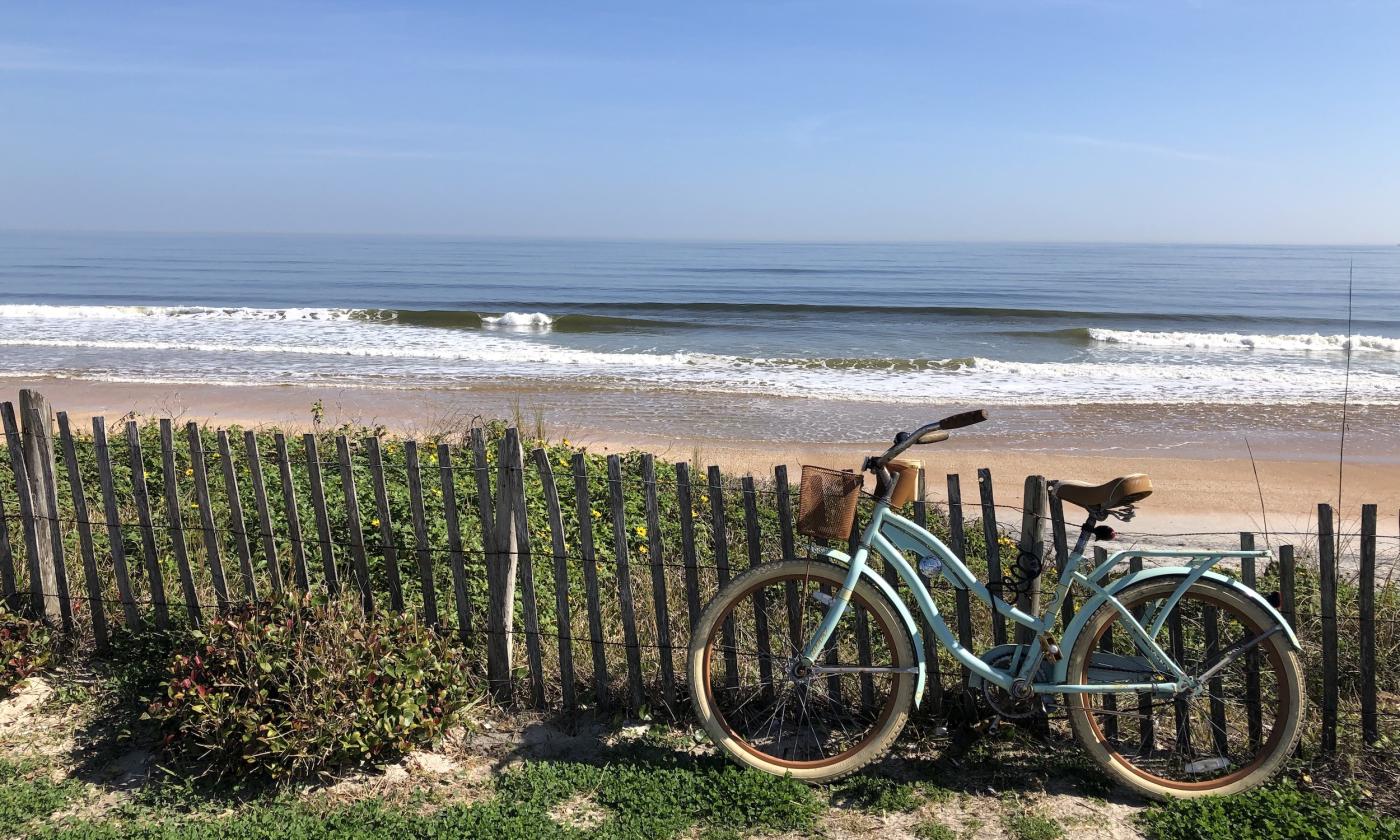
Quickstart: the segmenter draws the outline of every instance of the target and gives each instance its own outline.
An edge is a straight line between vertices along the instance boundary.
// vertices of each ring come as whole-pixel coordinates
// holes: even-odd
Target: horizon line
[[[1400,242],[1371,242],[1351,240],[1323,241],[1176,240],[1012,238],[930,238],[926,239],[794,238],[691,237],[675,236],[624,236],[517,234],[477,234],[458,232],[322,231],[288,230],[176,230],[97,228],[24,228],[0,227],[2,234],[63,234],[157,236],[265,236],[345,238],[350,237],[449,239],[489,242],[493,241],[540,242],[693,244],[816,245],[1074,245],[1097,246],[1208,246],[1335,248],[1377,248],[1400,247]]]

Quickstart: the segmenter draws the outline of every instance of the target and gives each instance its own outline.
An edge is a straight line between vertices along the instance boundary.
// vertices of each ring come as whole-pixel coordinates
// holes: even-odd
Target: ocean
[[[322,385],[471,391],[487,387],[559,388],[642,404],[647,400],[809,398],[828,403],[936,411],[940,407],[1111,404],[1283,406],[1335,406],[1347,388],[1353,406],[1400,406],[1400,247],[1060,244],[803,244],[485,240],[434,237],[114,234],[6,232],[0,240],[0,378],[54,377],[107,382]],[[1354,265],[1354,301],[1348,346],[1348,270]],[[869,422],[854,437],[875,433]]]

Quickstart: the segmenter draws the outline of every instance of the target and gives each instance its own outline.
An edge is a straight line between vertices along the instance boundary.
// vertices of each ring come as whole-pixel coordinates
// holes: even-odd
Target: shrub
[[[435,743],[453,718],[469,703],[468,677],[457,653],[448,643],[410,617],[377,613],[366,617],[353,599],[312,600],[290,596],[272,603],[246,607],[214,619],[175,648],[160,698],[151,703],[147,712],[166,729],[165,745],[177,754],[205,763],[210,771],[248,773],[280,780],[389,757],[405,750]]]
[[[4,607],[0,607],[0,696],[4,695],[29,676],[46,668],[52,660],[54,649],[54,639],[47,626],[41,621],[14,614]]]
[[[1400,820],[1371,814],[1359,807],[1355,796],[1328,798],[1303,790],[1287,782],[1238,795],[1171,801],[1142,812],[1137,819],[1147,835],[1155,840],[1193,840],[1211,838],[1247,840],[1290,840],[1294,838],[1327,838],[1331,840],[1400,840]]]

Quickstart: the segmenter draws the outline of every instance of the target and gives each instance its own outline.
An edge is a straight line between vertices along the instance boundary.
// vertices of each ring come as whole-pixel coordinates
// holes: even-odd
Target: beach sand
[[[929,472],[928,490],[932,501],[946,500],[945,474],[960,474],[964,502],[978,502],[977,469],[991,470],[1001,521],[1016,523],[1026,474],[1098,482],[1129,472],[1146,472],[1153,478],[1155,494],[1139,506],[1137,519],[1118,528],[1128,542],[1139,545],[1232,545],[1241,531],[1270,532],[1273,542],[1306,544],[1316,528],[1317,503],[1338,500],[1337,436],[1327,429],[1336,421],[1299,412],[1296,422],[1276,411],[1260,412],[1259,433],[1250,432],[1255,459],[1252,463],[1238,435],[1187,434],[1164,443],[1162,433],[1134,435],[1135,419],[1155,430],[1178,418],[1186,429],[1210,428],[1210,406],[1086,406],[992,407],[990,422],[957,432],[948,443],[913,450]],[[102,414],[110,423],[126,415],[165,416],[226,426],[308,428],[312,422],[312,404],[321,401],[325,424],[379,425],[408,437],[464,430],[475,419],[518,419],[531,432],[538,423],[550,439],[566,438],[600,453],[641,449],[666,459],[718,464],[729,471],[769,475],[777,464],[858,468],[863,456],[881,452],[888,440],[843,441],[838,438],[804,440],[800,431],[756,437],[704,434],[684,411],[743,410],[740,397],[683,407],[659,399],[657,410],[639,413],[636,394],[619,409],[605,392],[501,389],[439,391],[297,386],[168,385],[48,379],[0,382],[0,399],[15,399],[20,386],[37,388],[77,423]],[[1344,532],[1358,529],[1361,503],[1378,504],[1381,535],[1396,538],[1400,500],[1400,454],[1393,451],[1390,413],[1360,410],[1352,426],[1342,484]],[[769,431],[775,411],[786,410],[810,429],[821,406],[790,398],[784,406],[763,405]],[[961,407],[931,407],[929,421]],[[1393,541],[1381,552],[1386,563],[1394,552]]]

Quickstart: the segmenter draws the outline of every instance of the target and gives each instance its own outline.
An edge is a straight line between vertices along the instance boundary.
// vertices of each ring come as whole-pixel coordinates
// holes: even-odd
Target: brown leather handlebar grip
[[[988,419],[986,411],[980,409],[954,415],[939,421],[939,427],[944,430],[948,430],[960,428],[983,422]]]

